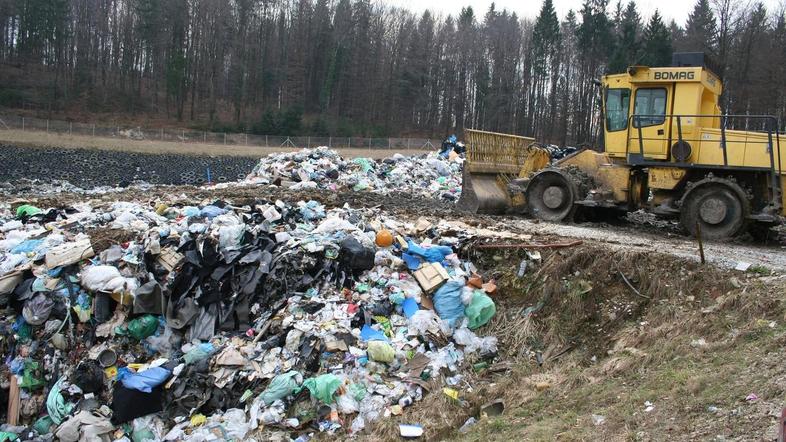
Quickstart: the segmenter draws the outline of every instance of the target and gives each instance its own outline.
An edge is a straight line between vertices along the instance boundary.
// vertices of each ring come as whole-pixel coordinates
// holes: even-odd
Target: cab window
[[[612,132],[627,129],[629,108],[630,104],[630,89],[621,89],[607,89],[606,96],[606,121],[607,131]]]
[[[663,124],[665,120],[667,95],[665,88],[644,88],[636,90],[634,114],[634,127],[642,127],[653,126]]]

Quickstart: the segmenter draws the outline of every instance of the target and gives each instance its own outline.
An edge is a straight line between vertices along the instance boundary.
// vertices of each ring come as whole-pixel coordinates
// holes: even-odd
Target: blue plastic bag
[[[11,249],[11,254],[22,254],[31,253],[35,251],[43,243],[44,239],[39,239],[35,240],[26,240],[18,245]]]
[[[316,201],[311,200],[300,208],[300,212],[304,219],[308,221],[312,221],[318,219],[325,218],[325,212],[324,207]]]
[[[125,372],[121,375],[120,371],[118,375],[124,387],[137,390],[146,393],[152,392],[152,389],[165,382],[169,377],[171,373],[170,371],[162,367],[152,367],[141,372],[135,373]]]
[[[185,206],[183,210],[185,216],[188,217],[192,217],[199,216],[200,212],[199,208],[192,206]]]
[[[408,240],[408,253],[411,255],[416,255],[432,263],[442,262],[445,258],[447,256],[453,253],[452,248],[447,246],[433,246],[426,248],[420,246],[416,244],[411,240]]]
[[[464,306],[462,302],[461,296],[464,285],[461,281],[452,281],[447,282],[439,288],[433,297],[434,308],[441,319],[445,321],[452,327],[464,317]]]
[[[403,311],[406,317],[411,318],[419,309],[417,302],[412,298],[406,298],[402,304]]]
[[[402,258],[405,263],[410,271],[414,271],[419,269],[423,261],[419,257],[406,253],[402,253]]]
[[[209,205],[202,208],[200,212],[200,215],[209,219],[211,219],[217,216],[224,214],[226,210],[213,205]]]
[[[366,324],[361,329],[360,336],[363,341],[373,341],[375,340],[388,341],[388,339],[383,332],[375,330],[370,326]]]

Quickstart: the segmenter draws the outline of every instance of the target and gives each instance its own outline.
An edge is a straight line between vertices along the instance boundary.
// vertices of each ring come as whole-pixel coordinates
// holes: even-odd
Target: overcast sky
[[[504,8],[515,12],[519,15],[533,18],[537,16],[542,4],[541,0],[403,0],[374,0],[379,3],[401,6],[420,13],[426,9],[441,13],[445,15],[450,14],[456,16],[462,7],[471,5],[480,19],[493,1],[496,5],[498,10]],[[665,18],[667,22],[674,18],[679,25],[684,25],[686,19],[695,4],[695,0],[636,0],[639,12],[643,17],[648,18],[656,8]],[[553,0],[560,20],[571,9],[577,11],[581,9],[582,0]],[[778,8],[782,0],[762,0],[767,9],[771,11]],[[736,0],[735,2],[743,5],[753,0]],[[610,0],[610,10],[617,0]],[[624,5],[628,0],[623,0]]]

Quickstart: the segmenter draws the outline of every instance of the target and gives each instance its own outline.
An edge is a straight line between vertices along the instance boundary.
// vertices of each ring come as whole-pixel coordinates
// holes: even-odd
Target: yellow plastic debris
[[[206,422],[206,416],[202,414],[196,414],[191,417],[190,421],[192,426],[194,427],[204,425]]]
[[[371,359],[378,362],[384,362],[388,363],[393,361],[395,358],[395,351],[390,344],[382,341],[371,341],[368,345],[368,349],[367,351],[370,358]]]
[[[155,208],[156,213],[160,216],[163,216],[166,212],[169,207],[166,204],[162,203],[158,203]]]
[[[452,399],[457,400],[459,399],[459,393],[457,390],[450,388],[445,387],[444,389],[443,387],[443,392],[444,394]]]
[[[104,369],[105,376],[109,379],[115,379],[117,375],[117,367],[115,366],[111,366]]]

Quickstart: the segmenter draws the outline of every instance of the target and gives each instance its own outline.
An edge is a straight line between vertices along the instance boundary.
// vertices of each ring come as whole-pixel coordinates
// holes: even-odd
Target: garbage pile
[[[441,382],[448,389],[463,382],[462,365],[491,363],[496,355],[496,338],[475,333],[495,315],[494,282],[481,279],[472,263],[457,255],[468,239],[467,233],[427,222],[403,223],[370,210],[330,209],[314,201],[262,201],[238,207],[224,201],[193,205],[120,201],[44,209],[32,205],[0,206],[0,305],[3,309],[0,344],[5,363],[0,378],[8,380],[9,407],[0,430],[0,439],[117,440],[266,440],[265,431],[283,432],[302,442],[317,433],[358,434],[375,421],[406,413],[406,408],[423,397],[428,382]],[[302,154],[315,163],[330,162],[350,177],[354,168],[324,149]],[[384,163],[369,166],[378,171],[397,165]],[[285,161],[279,158],[263,164],[276,168]],[[421,427],[401,426],[409,434]]]
[[[442,143],[439,152],[439,156],[446,159],[457,156],[461,156],[463,157],[466,153],[466,145],[462,142],[458,140],[455,134],[454,134],[447,137]]]
[[[313,149],[304,149],[298,152],[272,154],[262,159],[246,179],[247,183],[266,184],[273,184],[294,189],[327,189],[333,191],[348,189],[356,191],[369,191],[381,193],[401,192],[453,201],[458,200],[461,190],[461,166],[463,159],[457,156],[448,159],[434,153],[408,157],[400,154],[381,160],[374,160],[367,158],[346,159],[326,146]]]
[[[83,188],[66,181],[61,180],[37,179],[32,180],[23,178],[10,182],[0,182],[0,195],[10,196],[23,194],[41,196],[62,194],[64,193],[86,195],[99,195],[122,192],[128,190],[135,190],[143,192],[151,190],[162,185],[155,185],[142,181],[126,182],[118,183],[122,185],[111,186],[107,185]]]

